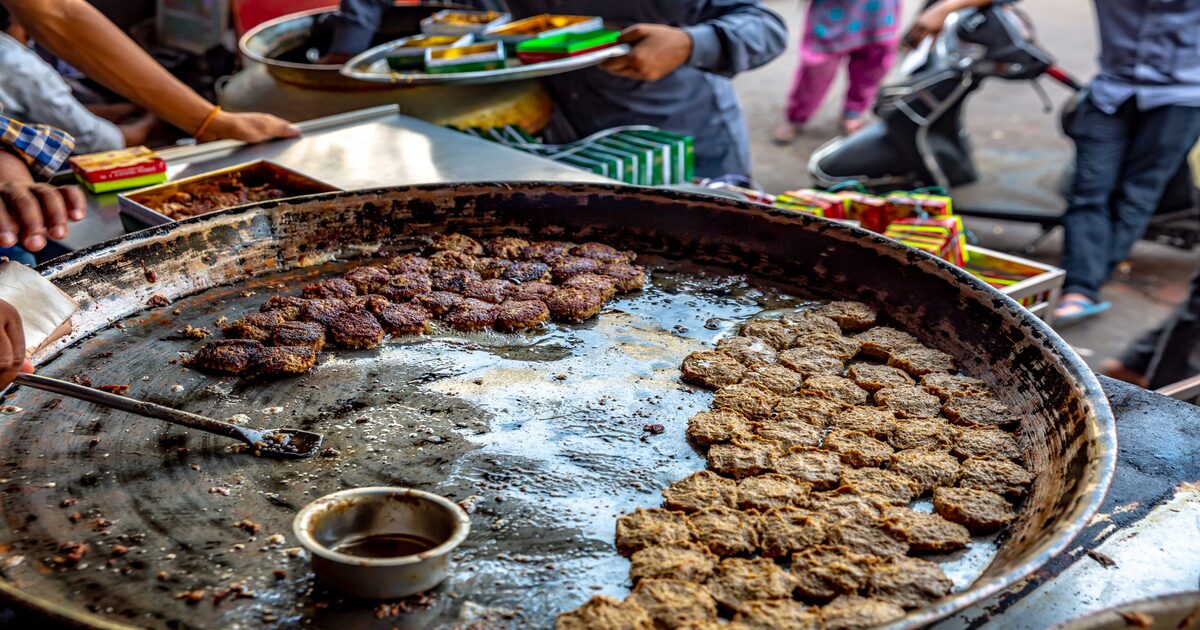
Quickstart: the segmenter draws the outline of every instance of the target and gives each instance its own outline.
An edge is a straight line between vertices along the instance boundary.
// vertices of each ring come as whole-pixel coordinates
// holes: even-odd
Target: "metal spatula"
[[[18,374],[16,383],[146,417],[159,419],[178,425],[239,440],[249,445],[254,454],[280,458],[305,458],[316,454],[323,441],[322,434],[295,429],[251,429],[199,415],[148,402],[120,396],[77,384],[35,374]]]

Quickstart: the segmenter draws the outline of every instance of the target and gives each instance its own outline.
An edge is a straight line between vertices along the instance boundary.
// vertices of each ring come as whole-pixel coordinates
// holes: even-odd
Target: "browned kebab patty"
[[[905,371],[914,376],[920,377],[931,373],[946,372],[952,372],[956,370],[956,365],[952,355],[933,349],[924,347],[908,347],[891,352],[887,364]]]
[[[783,451],[778,443],[765,441],[755,438],[735,438],[727,443],[715,444],[710,447],[707,454],[708,468],[718,473],[736,478],[753,476],[772,471],[774,456]]]
[[[998,460],[972,458],[962,462],[959,487],[990,491],[1004,496],[1017,497],[1024,495],[1033,478],[1029,472],[1017,464],[1007,460]]]
[[[905,372],[897,368],[873,363],[856,363],[849,366],[848,375],[858,386],[870,392],[874,392],[884,388],[900,386],[909,386],[914,384],[913,378]]]
[[[261,375],[274,376],[295,375],[304,373],[316,366],[318,351],[309,346],[275,346],[273,347],[263,347],[259,354],[257,362],[254,367],[256,373]]]
[[[374,315],[364,309],[348,310],[337,315],[328,325],[328,337],[331,342],[339,346],[352,349],[363,349],[378,346],[384,338],[384,330]]]
[[[545,283],[551,283],[550,267],[546,263],[538,261],[522,261],[512,263],[500,274],[500,278],[521,284],[538,282]]]
[[[384,267],[380,265],[364,265],[350,270],[343,275],[343,279],[353,285],[359,294],[367,294],[376,293],[390,278],[392,274]]]
[[[840,428],[834,428],[824,437],[823,448],[837,453],[843,463],[854,468],[879,467],[888,462],[893,450],[891,446],[864,433]]]
[[[716,349],[733,357],[745,366],[750,367],[761,364],[777,363],[777,354],[775,350],[762,340],[757,338],[736,336],[722,339],[717,342]]]
[[[689,546],[658,546],[646,547],[632,554],[630,558],[630,580],[635,583],[641,579],[649,578],[681,580],[701,584],[711,577],[719,561],[718,557],[699,545]]]
[[[980,379],[967,376],[936,372],[921,376],[921,385],[944,401],[952,397],[967,397],[988,396],[992,395],[990,388]]]
[[[343,299],[353,297],[357,295],[357,290],[354,285],[342,278],[328,278],[304,286],[302,290],[304,296],[310,298],[334,298]]]
[[[279,325],[289,320],[285,315],[295,307],[291,307],[284,309],[252,313],[235,320],[223,328],[223,334],[227,337],[235,339],[245,339],[263,342],[269,341],[275,328]]]
[[[970,532],[961,525],[950,521],[937,514],[917,512],[907,507],[899,506],[887,509],[881,522],[883,529],[894,537],[907,543],[913,552],[946,552],[964,548],[970,541]]]
[[[379,289],[379,293],[393,302],[405,302],[432,291],[432,283],[430,278],[427,274],[419,273],[402,273],[391,276],[385,285]]]
[[[790,506],[768,509],[758,518],[759,532],[759,547],[763,557],[784,557],[813,545],[823,543],[826,537],[825,524],[815,514],[806,509]]]
[[[789,575],[773,560],[768,558],[748,559],[735,557],[723,559],[706,585],[713,597],[724,607],[735,610],[748,601],[768,599],[782,599],[791,597],[795,584]]]
[[[814,309],[814,313],[825,316],[837,322],[842,329],[849,330],[865,330],[875,325],[877,317],[876,311],[865,303],[850,301],[833,301],[821,305]]]
[[[808,378],[800,391],[801,394],[822,397],[832,400],[846,406],[866,404],[869,395],[867,391],[859,387],[852,381],[843,377],[827,375],[817,375]]]
[[[699,584],[680,580],[647,578],[638,582],[627,600],[645,610],[657,628],[679,628],[692,624],[715,621],[717,617],[717,604],[708,591]]]
[[[959,476],[960,468],[959,461],[944,450],[925,448],[915,448],[896,452],[891,457],[890,469],[909,476],[920,485],[922,493],[926,493],[939,486],[952,486]]]
[[[695,535],[698,542],[716,555],[725,556],[748,554],[754,552],[758,547],[759,518],[757,512],[740,510],[722,506],[713,506],[696,511],[688,516],[688,523]]]
[[[734,437],[749,437],[753,432],[754,428],[750,421],[736,411],[718,409],[711,411],[700,412],[688,419],[687,435],[702,446],[731,441]]]
[[[340,314],[349,308],[343,300],[335,298],[307,299],[300,311],[299,318],[303,321],[313,322],[327,326]]]
[[[441,269],[430,275],[432,291],[445,291],[460,294],[471,284],[482,280],[478,273],[470,269]]]
[[[428,259],[434,273],[439,270],[460,269],[469,270],[473,270],[477,263],[477,257],[466,253],[454,250],[444,250],[432,254]]]
[[[527,282],[518,285],[511,298],[515,300],[534,299],[538,299],[544,301],[558,289],[554,285],[543,282]]]
[[[626,602],[602,595],[595,595],[577,609],[561,613],[556,618],[555,630],[654,630],[655,626],[646,612],[632,602]]]
[[[725,352],[710,350],[694,351],[684,359],[681,365],[681,372],[685,381],[710,389],[716,389],[729,385],[739,383],[748,371],[742,364]]]
[[[821,445],[822,439],[822,429],[806,423],[792,423],[766,422],[755,425],[754,432],[760,439],[777,442],[785,450],[797,447],[816,447]]]
[[[433,291],[418,296],[414,299],[414,303],[425,309],[432,317],[441,317],[448,313],[458,306],[463,298],[457,294],[445,291]]]
[[[624,263],[607,264],[601,268],[599,273],[614,280],[619,292],[631,292],[643,289],[645,285],[645,269],[641,266]]]
[[[909,348],[921,347],[919,340],[907,333],[885,326],[877,326],[853,337],[860,342],[860,352],[865,355],[886,361],[893,352]]]
[[[771,462],[771,469],[782,474],[789,475],[810,484],[817,490],[830,489],[837,486],[840,480],[842,466],[837,453],[822,449],[800,447],[784,452],[776,453]]]
[[[462,292],[463,297],[482,301],[494,304],[499,304],[505,301],[515,289],[515,285],[509,281],[498,279],[491,279],[472,282],[468,283]]]
[[[432,270],[432,266],[428,259],[414,254],[407,254],[409,255],[398,256],[387,259],[384,265],[392,274],[417,274],[428,275]]]
[[[483,244],[484,253],[490,256],[502,259],[517,259],[523,249],[530,246],[530,242],[524,239],[513,237],[496,237],[488,240]]]
[[[1016,424],[1018,419],[1009,406],[990,396],[978,397],[950,397],[943,406],[943,412],[945,416],[958,424],[966,426],[993,426],[997,427],[1010,426]]]
[[[849,469],[842,470],[842,487],[861,495],[869,495],[877,497],[889,503],[900,505],[906,505],[917,498],[921,493],[921,487],[916,481],[904,474],[890,469],[870,468]]]
[[[288,310],[290,313],[292,308],[297,314],[308,300],[304,298],[292,296],[283,296],[277,295],[271,297],[260,306],[260,312],[264,312],[278,310]]]
[[[776,405],[781,397],[756,384],[733,384],[718,389],[713,398],[713,408],[718,409],[726,409],[738,412],[750,420],[759,421],[764,421],[770,418]]]
[[[862,406],[851,406],[831,416],[828,423],[832,427],[861,432],[881,440],[888,441],[898,427],[898,423],[893,413],[887,410],[876,407]]]
[[[923,559],[907,557],[893,557],[873,566],[868,580],[866,590],[869,595],[875,598],[893,603],[907,609],[920,607],[949,593],[953,585],[938,564]]]
[[[826,375],[841,376],[845,370],[845,365],[842,360],[818,349],[812,348],[791,348],[778,353],[777,359],[780,364],[806,377],[818,375]]]
[[[569,256],[551,263],[551,272],[552,278],[555,283],[562,283],[578,275],[598,273],[602,269],[603,264],[594,259]]]
[[[595,242],[588,242],[575,246],[570,250],[570,254],[574,256],[593,259],[607,264],[622,263],[630,263],[636,258],[636,254],[633,252],[618,250],[606,244]]]
[[[756,600],[745,602],[734,616],[729,625],[740,630],[773,630],[783,628],[791,630],[822,630],[819,610],[791,599],[773,599],[771,600]]]
[[[376,314],[376,318],[387,333],[395,336],[418,335],[427,332],[429,327],[430,315],[423,307],[411,304],[394,304]]]
[[[797,585],[797,592],[805,597],[822,601],[827,601],[839,595],[857,593],[865,584],[872,565],[880,560],[878,556],[857,553],[845,547],[817,544],[791,555],[791,575]]]
[[[473,270],[477,272],[481,278],[485,280],[502,278],[504,273],[514,265],[513,261],[501,258],[484,257],[477,259]]]
[[[876,404],[893,412],[898,418],[933,418],[938,416],[941,410],[941,401],[920,386],[912,385],[885,388],[875,392],[874,399]]]
[[[762,475],[746,477],[737,482],[737,504],[740,509],[764,511],[774,508],[806,505],[811,491],[812,485],[790,476],[777,473],[767,473]]]
[[[584,273],[572,277],[564,281],[561,286],[568,288],[580,288],[598,293],[604,300],[608,300],[614,297],[617,293],[616,282],[613,278],[595,273]]]
[[[739,328],[738,336],[759,338],[776,350],[783,350],[791,347],[793,342],[796,338],[796,333],[777,320],[761,319],[748,321]]]
[[[659,508],[638,508],[634,512],[619,516],[616,527],[616,548],[621,555],[628,556],[644,548],[654,546],[685,546],[696,541],[695,537],[687,521],[686,514]]]
[[[430,248],[435,251],[457,251],[476,256],[481,256],[484,252],[482,245],[474,239],[466,235],[459,233],[452,233],[448,234],[442,234],[437,237],[431,245]]]
[[[580,288],[569,288],[559,287],[548,297],[544,301],[549,309],[552,317],[556,320],[571,323],[580,323],[596,316],[605,304],[602,296],[596,292]]]
[[[520,250],[518,258],[522,260],[534,260],[552,264],[568,256],[570,247],[565,243],[554,241],[543,241],[541,242],[536,242]]]
[[[323,325],[313,322],[305,322],[294,321],[290,322],[283,322],[274,328],[271,339],[271,344],[277,346],[305,346],[311,348],[315,351],[319,351],[324,347],[326,340],[326,331]]]
[[[382,295],[374,294],[367,294],[345,300],[348,310],[364,309],[375,314],[392,305],[392,302]]]
[[[821,615],[825,630],[859,630],[879,626],[904,616],[904,609],[890,602],[851,594],[838,597],[829,603],[821,607]]]
[[[1016,516],[1012,507],[1005,498],[993,492],[969,488],[956,488],[940,487],[933,490],[933,507],[935,512],[949,521],[963,525],[974,534],[986,534],[1001,528],[1014,520]]]
[[[512,332],[534,328],[548,321],[550,314],[549,310],[545,303],[538,299],[509,299],[500,305],[496,315],[495,328],[503,332]]]
[[[804,395],[798,395],[781,398],[776,405],[774,411],[774,418],[776,422],[789,424],[798,422],[809,424],[821,428],[828,426],[838,414],[842,413],[846,407],[840,403],[823,397]]]
[[[950,452],[961,459],[980,458],[1022,460],[1022,453],[1017,443],[1011,434],[1000,429],[982,428],[964,428],[960,430]]]
[[[694,512],[712,506],[737,507],[737,486],[734,481],[706,470],[701,470],[673,483],[662,490],[664,507],[675,511]]]
[[[240,374],[244,373],[255,365],[264,347],[261,342],[254,340],[234,339],[208,341],[202,345],[196,353],[185,361],[186,367],[207,371],[234,374]]]
[[[473,332],[492,328],[495,324],[499,309],[498,305],[471,298],[462,298],[451,311],[441,317],[444,322],[457,330],[465,332]]]

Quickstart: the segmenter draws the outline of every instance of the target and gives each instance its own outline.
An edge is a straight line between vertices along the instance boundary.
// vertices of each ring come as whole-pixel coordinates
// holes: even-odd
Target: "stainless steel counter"
[[[176,179],[258,159],[268,159],[342,188],[351,189],[385,185],[475,181],[566,181],[605,182],[603,177],[399,114],[396,106],[383,106],[300,123],[304,133],[300,138],[250,145],[229,140],[159,151],[167,162],[169,179]],[[83,221],[72,225],[68,237],[57,242],[72,251],[124,235],[115,194],[88,197],[88,215]]]

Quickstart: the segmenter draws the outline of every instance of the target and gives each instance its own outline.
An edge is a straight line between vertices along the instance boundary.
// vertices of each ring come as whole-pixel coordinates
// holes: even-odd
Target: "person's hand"
[[[224,139],[233,139],[253,143],[257,143],[278,138],[291,138],[300,135],[300,130],[290,122],[269,114],[257,113],[237,113],[220,111],[198,140],[205,141]]]
[[[19,245],[31,252],[39,251],[46,246],[48,238],[59,239],[65,238],[68,233],[68,221],[80,221],[86,214],[86,202],[82,192],[77,186],[58,186],[42,183],[16,181],[0,183],[0,246],[7,247]]]
[[[946,9],[945,3],[940,2],[925,10],[918,16],[904,38],[905,43],[912,48],[917,48],[926,37],[935,36],[941,33],[949,13]]]
[[[619,42],[633,45],[629,54],[606,62],[599,67],[615,75],[648,82],[654,82],[663,78],[688,61],[691,55],[693,43],[690,35],[682,29],[660,24],[636,24],[622,32]]]
[[[11,384],[19,372],[33,373],[34,369],[32,365],[26,358],[25,342],[23,328],[19,313],[12,305],[0,299],[0,388],[4,388]]]

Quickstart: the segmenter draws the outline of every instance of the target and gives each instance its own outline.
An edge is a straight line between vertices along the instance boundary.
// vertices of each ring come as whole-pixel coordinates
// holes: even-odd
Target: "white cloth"
[[[70,330],[69,324],[71,316],[80,308],[76,301],[36,271],[20,263],[8,261],[0,264],[0,298],[13,306],[21,316],[27,353],[31,353]]]
[[[125,146],[124,136],[116,125],[88,111],[73,95],[69,86],[56,70],[37,55],[32,49],[4,33],[0,33],[0,109],[6,115],[29,124],[45,124],[64,130],[75,138],[75,153],[82,154],[119,149]]]

